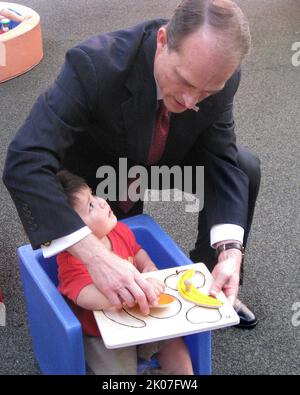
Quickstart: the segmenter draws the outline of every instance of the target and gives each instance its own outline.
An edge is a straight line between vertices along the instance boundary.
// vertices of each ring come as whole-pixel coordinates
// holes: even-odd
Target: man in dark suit
[[[214,296],[222,289],[239,312],[242,327],[254,327],[257,318],[237,299],[243,251],[250,230],[260,179],[259,161],[247,150],[236,145],[232,109],[234,96],[240,80],[240,65],[249,48],[250,37],[247,23],[240,9],[229,0],[186,0],[176,9],[171,21],[159,20],[145,22],[131,28],[93,37],[68,51],[62,70],[53,85],[37,99],[30,114],[9,147],[3,179],[12,196],[25,229],[34,248],[42,247],[45,257],[66,249],[85,263],[97,287],[119,308],[124,301],[130,306],[137,301],[145,314],[149,311],[149,304],[156,302],[154,292],[135,269],[107,251],[68,204],[65,196],[54,176],[62,166],[86,178],[94,188],[99,182],[95,174],[100,165],[110,165],[117,169],[118,158],[128,158],[128,166],[139,164],[148,169],[153,165],[204,166],[205,184],[204,208],[199,214],[199,234],[191,256],[194,261],[204,261],[211,269],[215,279],[210,292]],[[160,98],[168,112],[167,135],[155,130],[158,102]],[[110,202],[119,219],[142,212],[142,202],[140,201],[125,210],[119,202]]]

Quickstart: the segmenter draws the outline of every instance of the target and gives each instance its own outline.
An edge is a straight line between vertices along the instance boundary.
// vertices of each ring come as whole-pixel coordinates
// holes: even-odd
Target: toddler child
[[[178,338],[117,349],[107,349],[104,345],[92,311],[112,308],[111,304],[104,294],[96,288],[86,267],[82,262],[67,252],[62,252],[57,256],[58,270],[59,290],[67,299],[72,309],[82,325],[84,336],[84,344],[87,364],[95,374],[105,375],[114,374],[137,374],[137,357],[149,360],[155,353],[163,371],[167,374],[194,374],[188,350],[182,338]],[[83,179],[64,170],[57,173],[57,178],[61,184],[69,203],[85,223],[104,245],[108,249],[135,266],[141,272],[149,272],[157,270],[155,265],[145,250],[140,247],[136,241],[134,235],[127,225],[117,220],[108,203],[103,199],[92,194],[90,189]],[[147,278],[158,297],[164,290],[164,284],[154,278]],[[122,333],[120,328],[120,337]]]

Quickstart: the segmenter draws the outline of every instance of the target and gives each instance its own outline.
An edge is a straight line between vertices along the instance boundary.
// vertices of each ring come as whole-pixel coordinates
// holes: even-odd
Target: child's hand
[[[154,292],[157,298],[158,299],[160,295],[164,292],[165,288],[165,287],[164,283],[159,280],[155,278],[146,278],[146,281],[151,285]],[[132,308],[132,305],[131,307],[127,306],[124,302],[123,307],[128,308]],[[157,302],[153,304],[151,305],[154,306],[155,306]]]
[[[159,280],[155,278],[147,278],[146,281],[148,281],[153,287],[155,293],[158,298],[162,292],[163,293],[165,289],[165,287],[164,283]]]

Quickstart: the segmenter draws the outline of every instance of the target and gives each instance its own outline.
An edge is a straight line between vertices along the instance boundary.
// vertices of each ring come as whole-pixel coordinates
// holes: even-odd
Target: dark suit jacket
[[[100,164],[116,162],[119,157],[127,157],[132,164],[145,164],[149,151],[155,117],[156,101],[156,88],[153,72],[153,64],[156,47],[156,31],[167,21],[155,20],[142,23],[128,29],[92,37],[67,52],[65,62],[58,77],[52,86],[38,98],[26,120],[9,146],[3,179],[14,201],[24,227],[34,248],[38,248],[43,243],[73,232],[84,225],[81,219],[69,206],[62,190],[53,176],[62,165],[75,172],[95,179],[95,170]],[[240,75],[237,71],[221,92],[201,102],[199,113],[189,110],[181,114],[172,114],[166,148],[159,164],[174,165],[184,160],[192,149],[200,164],[205,166],[205,193],[209,197],[205,202],[209,226],[220,223],[235,223],[245,228],[248,208],[248,177],[238,168],[232,109],[234,95],[238,87]]]

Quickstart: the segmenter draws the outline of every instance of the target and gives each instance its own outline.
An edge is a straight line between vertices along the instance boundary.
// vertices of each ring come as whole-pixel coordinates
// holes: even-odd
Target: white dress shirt
[[[68,235],[59,238],[54,240],[47,246],[43,245],[41,246],[43,255],[46,258],[53,256],[65,250],[71,246],[75,244],[93,232],[86,226]],[[235,240],[243,243],[244,234],[244,230],[241,226],[233,224],[220,224],[212,226],[210,233],[210,243],[213,248],[217,243],[228,240]],[[156,82],[157,88],[157,100],[162,100],[162,95],[160,89]]]

